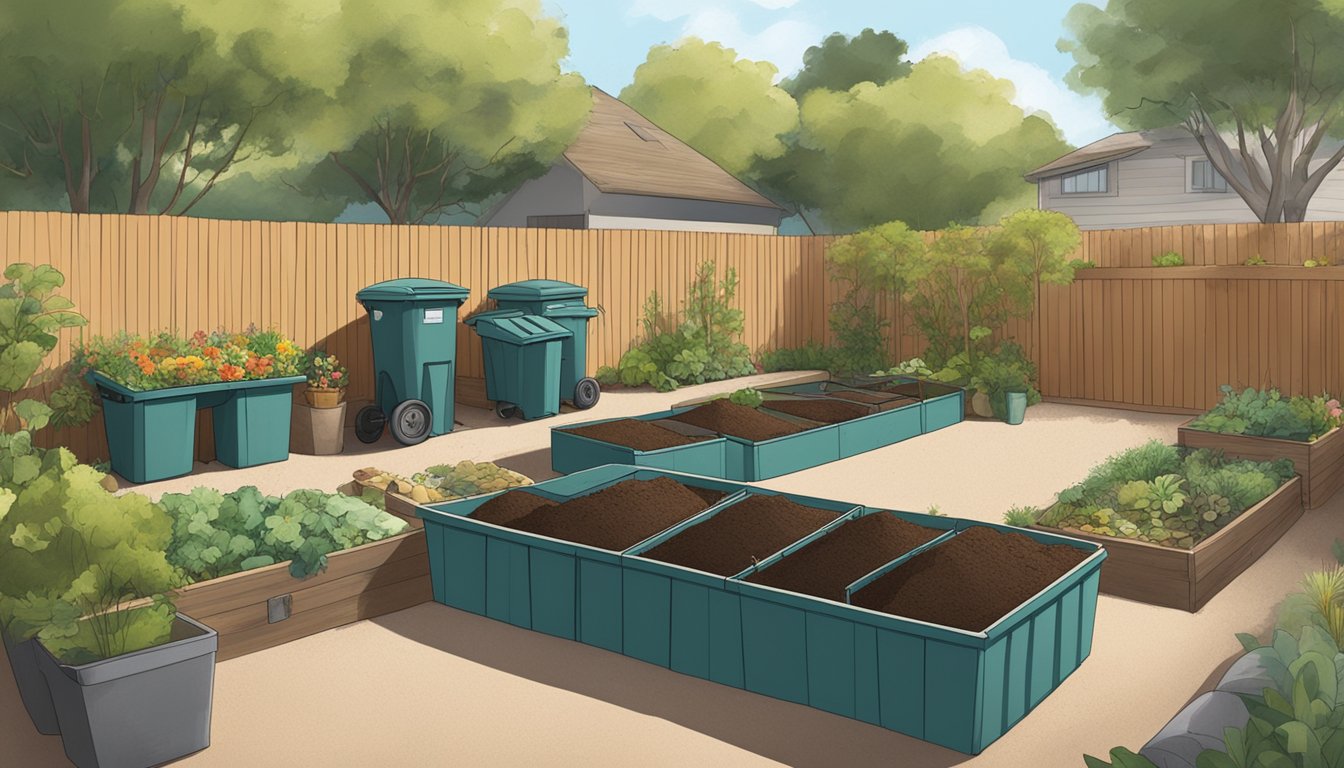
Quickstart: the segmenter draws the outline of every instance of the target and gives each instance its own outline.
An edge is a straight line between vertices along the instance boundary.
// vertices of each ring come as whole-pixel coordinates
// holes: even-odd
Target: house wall
[[[583,185],[588,181],[571,165],[563,160],[558,162],[542,177],[527,181],[502,201],[479,222],[482,226],[507,227],[528,227],[528,216],[558,216],[581,215],[585,213]]]
[[[1040,208],[1066,213],[1083,229],[1101,229],[1193,224],[1220,224],[1253,223],[1259,220],[1236,192],[1188,192],[1189,176],[1188,159],[1205,157],[1195,139],[1183,138],[1161,140],[1151,148],[1109,164],[1111,190],[1106,193],[1065,195],[1061,193],[1061,175],[1039,181]],[[1344,219],[1344,170],[1343,166],[1332,171],[1313,198],[1307,217],[1309,221]]]

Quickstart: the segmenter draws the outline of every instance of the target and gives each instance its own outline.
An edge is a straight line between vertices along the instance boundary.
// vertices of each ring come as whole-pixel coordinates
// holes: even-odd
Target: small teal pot
[[[1027,404],[1027,393],[1024,391],[1009,391],[1005,393],[1006,407],[1006,422],[1011,425],[1020,425],[1024,421]]]

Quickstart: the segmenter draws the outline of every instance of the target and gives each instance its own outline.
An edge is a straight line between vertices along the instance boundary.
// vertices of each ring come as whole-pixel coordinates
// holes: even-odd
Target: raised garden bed
[[[855,389],[826,381],[764,390],[767,400],[758,410],[723,399],[636,417],[635,421],[645,422],[695,438],[706,437],[687,445],[641,450],[628,445],[632,440],[619,444],[598,439],[588,427],[600,427],[605,431],[621,428],[604,426],[626,420],[606,420],[552,430],[552,467],[557,472],[570,473],[607,464],[621,464],[691,473],[740,481],[756,481],[791,473],[889,445],[961,421],[963,390],[945,387],[924,400]],[[781,407],[820,418],[843,418],[828,424],[777,411]],[[855,399],[830,397],[843,392]],[[753,435],[763,439],[752,440],[742,435]]]
[[[639,451],[652,451],[688,445],[713,438],[712,435],[691,436],[683,434],[647,421],[626,418],[588,424],[566,430],[567,432],[599,441],[627,447]]]
[[[604,466],[542,483],[524,492],[559,503],[628,481],[662,478],[728,495],[717,505],[620,554],[524,533],[473,519],[491,496],[423,507],[436,600],[447,605],[597,645],[699,677],[798,702],[896,730],[964,752],[978,753],[1013,725],[1073,671],[1090,652],[1099,567],[1105,554],[1099,546],[1055,535],[932,516],[871,510],[833,501],[783,495],[789,501],[841,516],[758,563],[747,578],[766,572],[867,516],[884,516],[925,530],[906,540],[911,546],[844,587],[846,597],[922,552],[942,545],[969,529],[988,528],[1082,551],[1081,562],[1014,606],[988,628],[975,632],[932,624],[789,591],[653,559],[645,555],[704,525],[725,532],[736,530],[732,517],[713,523],[745,498],[776,494],[746,486],[631,467]]]
[[[1221,450],[1226,456],[1262,461],[1270,461],[1282,458],[1292,462],[1296,471],[1302,478],[1303,505],[1308,509],[1318,508],[1326,503],[1344,484],[1344,430],[1336,427],[1312,442],[1232,434],[1222,434],[1190,427],[1193,419],[1178,427],[1178,444],[1188,447]]]

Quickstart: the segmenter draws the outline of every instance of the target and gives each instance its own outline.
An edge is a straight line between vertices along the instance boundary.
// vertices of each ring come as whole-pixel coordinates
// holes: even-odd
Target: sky
[[[1081,145],[1117,131],[1106,119],[1099,99],[1073,93],[1062,81],[1072,64],[1072,57],[1057,50],[1056,43],[1064,33],[1062,20],[1076,0],[942,0],[935,2],[836,0],[545,0],[547,12],[563,17],[570,32],[571,55],[567,65],[593,84],[614,95],[627,85],[652,45],[671,44],[688,35],[720,42],[747,58],[773,62],[784,77],[799,69],[804,51],[835,31],[853,35],[866,27],[891,31],[911,44],[911,59],[918,60],[933,52],[955,55],[967,68],[981,68],[1016,83],[1018,105],[1030,111],[1047,111],[1071,143]]]

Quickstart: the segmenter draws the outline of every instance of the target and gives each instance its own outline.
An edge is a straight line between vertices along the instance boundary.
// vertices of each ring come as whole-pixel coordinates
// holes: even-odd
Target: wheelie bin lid
[[[470,291],[464,287],[443,281],[423,278],[399,278],[370,285],[357,292],[356,299],[361,302],[371,301],[452,301],[460,304],[466,301]]]
[[[489,299],[524,300],[550,300],[584,298],[588,293],[588,289],[582,286],[560,281],[545,279],[532,279],[499,286],[491,289],[487,295]]]
[[[469,319],[468,324],[472,325],[481,337],[505,342],[517,346],[552,341],[572,337],[571,332],[554,322],[544,317],[512,311],[482,313]]]

